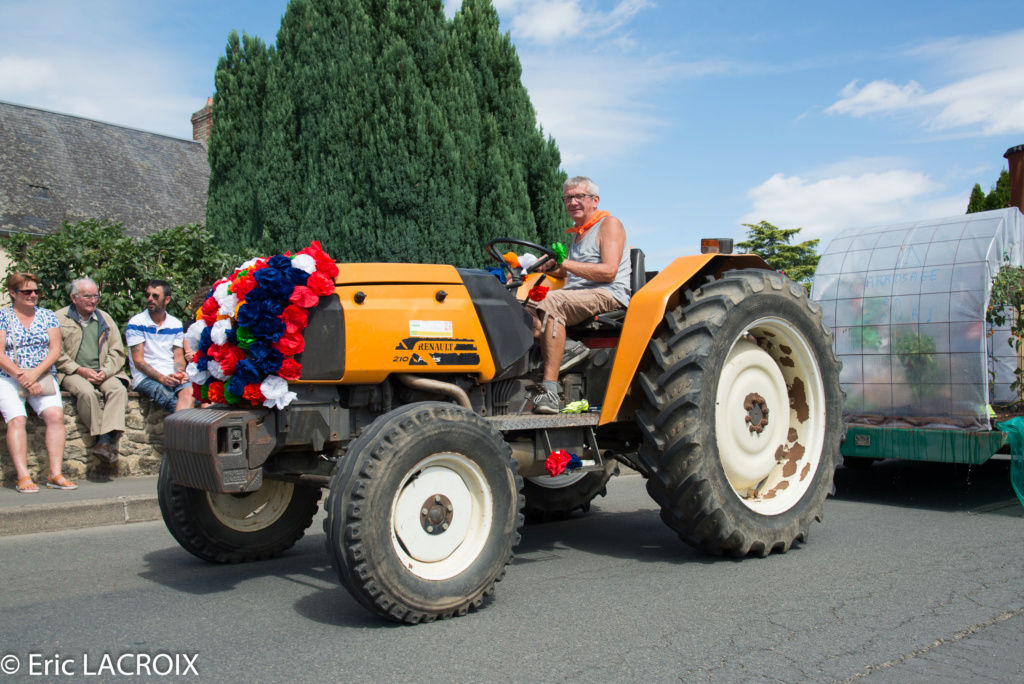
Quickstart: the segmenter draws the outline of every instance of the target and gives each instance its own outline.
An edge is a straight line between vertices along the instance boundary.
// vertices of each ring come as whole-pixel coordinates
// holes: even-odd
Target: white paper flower
[[[520,265],[524,271],[527,270],[535,264],[536,264],[539,259],[534,255],[528,253],[517,257]]]
[[[270,375],[260,384],[260,389],[266,399],[262,405],[271,408],[282,409],[292,402],[297,396],[297,393],[288,391],[288,385],[287,381],[280,377],[275,375]]]
[[[237,270],[241,271],[246,269],[254,265],[258,262],[259,258],[255,257],[241,264]]]
[[[186,373],[190,381],[200,385],[205,384],[209,377],[209,371],[200,371],[196,363],[192,362],[186,366]]]
[[[214,344],[219,345],[225,344],[228,340],[227,336],[232,327],[230,319],[224,319],[216,322],[213,326],[211,332],[211,338]]]
[[[234,316],[238,303],[238,296],[228,291],[229,283],[225,281],[214,288],[213,296],[220,307],[219,311],[219,315]]]
[[[209,374],[218,380],[222,381],[226,380],[227,375],[222,371],[220,363],[214,360],[209,360],[207,367]]]
[[[292,260],[292,267],[299,269],[311,274],[316,271],[316,263],[314,258],[306,254],[301,254],[296,256]]]
[[[207,326],[203,320],[197,320],[195,323],[191,324],[185,334],[184,338],[189,344],[190,348],[194,351],[199,350],[201,336],[203,331]]]

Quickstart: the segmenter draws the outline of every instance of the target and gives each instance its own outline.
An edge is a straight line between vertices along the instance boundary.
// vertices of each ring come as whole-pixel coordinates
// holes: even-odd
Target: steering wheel
[[[522,285],[523,281],[517,278],[511,267],[495,246],[499,244],[514,244],[541,252],[543,256],[533,265],[523,271],[527,274],[537,272],[537,268],[551,260],[557,263],[558,259],[554,251],[549,248],[529,241],[511,238],[499,238],[489,241],[486,245],[486,253],[500,264],[503,270],[507,275],[507,289],[515,289]]]

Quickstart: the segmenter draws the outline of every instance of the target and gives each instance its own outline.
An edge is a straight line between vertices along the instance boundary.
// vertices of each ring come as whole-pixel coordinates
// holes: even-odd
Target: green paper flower
[[[556,242],[551,245],[552,249],[556,255],[558,263],[562,263],[565,259],[567,255],[567,246],[560,242]]]
[[[257,337],[251,333],[249,329],[245,327],[240,326],[237,328],[236,335],[237,345],[241,348],[247,350],[251,344],[257,340]]]
[[[232,393],[225,387],[224,393],[225,401],[229,404],[235,404],[240,402],[240,398]]]

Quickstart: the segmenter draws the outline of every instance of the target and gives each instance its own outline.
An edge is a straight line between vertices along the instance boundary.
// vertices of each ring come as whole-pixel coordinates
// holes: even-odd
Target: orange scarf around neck
[[[609,211],[602,210],[596,212],[581,226],[575,226],[567,230],[566,232],[581,235],[602,220],[610,215]]]

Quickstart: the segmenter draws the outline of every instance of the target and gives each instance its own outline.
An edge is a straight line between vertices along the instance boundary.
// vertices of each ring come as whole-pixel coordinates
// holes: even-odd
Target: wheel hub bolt
[[[769,410],[765,399],[756,393],[749,393],[745,399],[743,406],[747,413],[745,417],[745,421],[748,425],[750,433],[761,434],[768,423]]]
[[[427,498],[420,510],[420,521],[423,528],[428,534],[437,535],[442,533],[449,528],[453,518],[453,507],[451,501],[443,495],[436,494]]]

